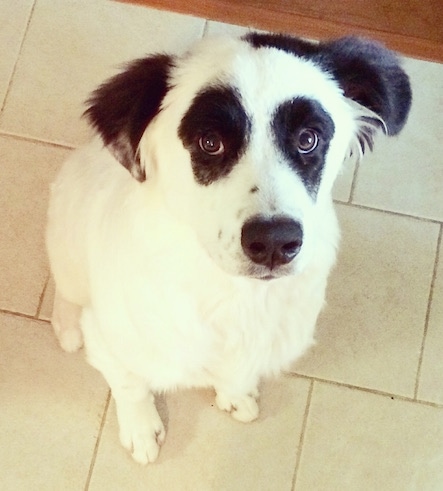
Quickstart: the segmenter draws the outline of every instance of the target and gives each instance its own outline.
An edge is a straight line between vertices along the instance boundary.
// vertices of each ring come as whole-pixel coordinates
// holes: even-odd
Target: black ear
[[[157,55],[134,61],[128,65],[125,70],[105,82],[94,91],[87,102],[88,107],[85,113],[92,125],[98,132],[115,157],[138,181],[143,182],[146,178],[145,171],[141,165],[138,154],[138,145],[143,134],[149,123],[159,111],[163,99],[168,89],[168,77],[173,64],[173,57],[165,55]]]
[[[406,122],[410,110],[412,95],[408,77],[401,67],[397,56],[379,43],[355,37],[346,37],[320,45],[320,57],[343,89],[345,96],[357,102],[374,112],[383,120],[389,135],[395,135],[399,133]]]

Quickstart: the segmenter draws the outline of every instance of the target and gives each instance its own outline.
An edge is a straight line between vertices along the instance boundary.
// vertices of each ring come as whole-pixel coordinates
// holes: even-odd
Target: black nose
[[[290,263],[300,251],[303,240],[303,231],[301,225],[293,219],[282,217],[267,218],[261,217],[256,217],[246,222],[242,228],[241,243],[244,252],[254,263],[267,266],[270,269],[286,264]]]

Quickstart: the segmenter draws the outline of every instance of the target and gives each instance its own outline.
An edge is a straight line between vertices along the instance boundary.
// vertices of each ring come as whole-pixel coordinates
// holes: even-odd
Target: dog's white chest
[[[286,278],[266,283],[257,280],[227,279],[223,275],[214,278],[214,271],[200,269],[188,262],[186,267],[174,269],[170,266],[180,259],[171,257],[172,252],[157,257],[150,276],[132,277],[131,291],[127,292],[124,284],[114,280],[111,297],[109,279],[104,279],[107,283],[107,297],[95,300],[94,315],[86,312],[83,320],[86,339],[102,338],[129,369],[145,378],[153,389],[200,386],[212,386],[227,366],[238,366],[242,370],[264,375],[276,373],[305,351],[311,343],[317,314],[323,302],[325,281],[309,281],[309,277]],[[108,307],[110,301],[113,305],[112,314]]]

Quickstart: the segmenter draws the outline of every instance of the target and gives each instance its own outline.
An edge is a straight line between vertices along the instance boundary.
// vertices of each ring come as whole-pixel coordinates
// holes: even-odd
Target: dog
[[[141,465],[156,460],[166,432],[155,407],[154,394],[179,388],[213,387],[217,406],[239,421],[248,422],[258,418],[258,384],[262,378],[279,374],[311,346],[317,317],[324,303],[327,279],[335,260],[340,235],[331,196],[334,181],[348,155],[371,150],[376,132],[397,135],[405,124],[411,104],[411,87],[397,56],[378,43],[351,36],[316,44],[281,34],[250,33],[240,38],[205,39],[182,56],[158,54],[134,61],[98,88],[89,98],[85,114],[97,134],[90,144],[73,152],[52,184],[46,237],[51,269],[56,285],[52,323],[59,342],[66,351],[75,351],[84,344],[88,361],[103,374],[115,399],[121,442]]]

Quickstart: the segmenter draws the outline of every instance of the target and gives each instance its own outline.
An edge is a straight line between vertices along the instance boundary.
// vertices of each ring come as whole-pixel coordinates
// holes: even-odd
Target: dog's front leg
[[[258,389],[255,387],[248,391],[246,391],[241,395],[233,394],[232,391],[216,387],[216,403],[219,409],[229,412],[234,419],[241,422],[251,422],[258,418],[259,412],[258,400],[259,394]]]
[[[157,459],[160,448],[165,438],[165,430],[163,424],[155,406],[154,397],[152,393],[146,387],[145,383],[134,376],[132,375],[126,377],[126,381],[112,381],[111,390],[115,400],[120,432],[120,440],[123,446],[130,451],[135,461],[144,465],[148,463],[153,462]]]
[[[102,343],[97,343],[93,331],[86,329],[85,344],[89,363],[101,372],[110,387],[115,401],[120,433],[120,440],[123,446],[130,451],[135,461],[143,465],[156,461],[161,446],[165,438],[165,431],[164,426],[155,406],[154,397],[147,384],[145,379],[129,371],[119,363],[117,359],[109,353]],[[91,313],[86,310],[86,314]]]

